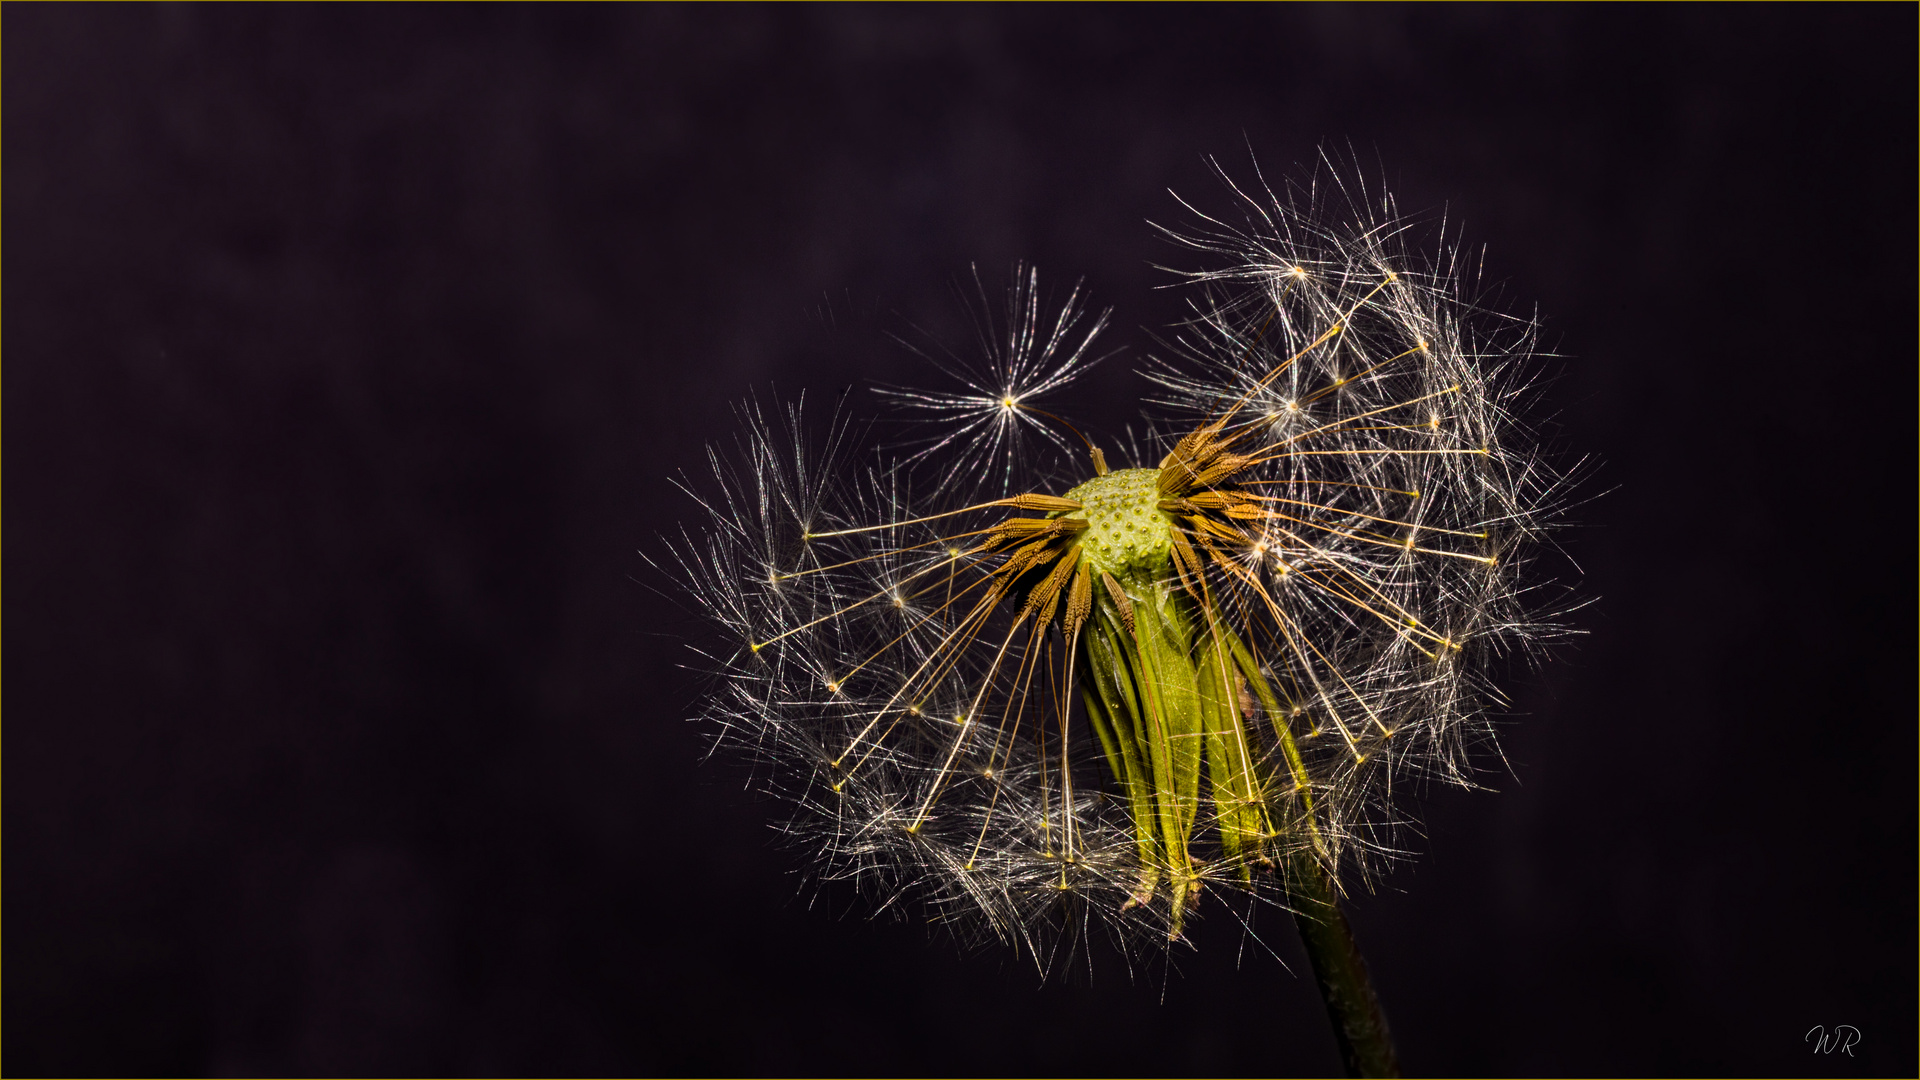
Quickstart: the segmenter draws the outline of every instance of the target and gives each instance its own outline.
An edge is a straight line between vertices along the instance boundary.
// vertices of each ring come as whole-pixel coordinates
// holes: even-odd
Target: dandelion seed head
[[[1021,946],[1044,970],[1058,943],[1102,925],[1127,944],[1164,946],[1218,894],[1284,901],[1286,861],[1311,858],[1335,874],[1372,876],[1400,855],[1407,781],[1476,785],[1471,752],[1492,745],[1487,658],[1534,645],[1556,629],[1521,576],[1565,496],[1561,474],[1533,450],[1522,421],[1534,324],[1480,309],[1449,239],[1425,246],[1387,199],[1336,173],[1275,191],[1228,185],[1237,209],[1167,233],[1190,254],[1190,316],[1147,361],[1160,440],[1138,468],[1109,469],[1052,401],[1091,366],[1104,317],[1084,319],[1078,286],[1050,306],[1034,270],[1018,267],[1001,315],[974,275],[976,340],[970,349],[915,345],[949,381],[945,389],[887,388],[912,421],[906,437],[864,469],[844,416],[810,430],[798,406],[773,412],[748,403],[736,453],[713,452],[714,484],[690,487],[709,521],[676,547],[681,578],[738,653],[713,655],[716,685],[701,707],[708,728],[794,806],[781,829],[814,852],[818,879],[853,882],[896,911],[913,902],[937,921]]]

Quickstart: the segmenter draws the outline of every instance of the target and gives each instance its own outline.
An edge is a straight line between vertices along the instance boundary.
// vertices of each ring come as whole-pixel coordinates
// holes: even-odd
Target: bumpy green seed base
[[[1066,492],[1066,497],[1082,503],[1084,509],[1064,516],[1086,519],[1089,525],[1080,542],[1094,570],[1125,579],[1144,574],[1156,575],[1165,569],[1171,557],[1172,535],[1169,517],[1156,507],[1162,496],[1158,489],[1159,469],[1132,469],[1115,471],[1088,481]]]

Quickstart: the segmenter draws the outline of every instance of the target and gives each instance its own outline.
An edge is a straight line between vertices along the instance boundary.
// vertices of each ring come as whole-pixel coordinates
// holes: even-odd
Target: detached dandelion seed
[[[1151,363],[1159,447],[1120,469],[1068,422],[1033,404],[1084,372],[1105,317],[1084,319],[1078,289],[1048,311],[1033,271],[1017,269],[1004,322],[982,321],[982,361],[941,360],[964,392],[889,391],[930,419],[919,440],[881,469],[854,470],[844,420],[810,440],[797,405],[774,415],[749,402],[736,455],[711,454],[718,484],[690,487],[710,518],[675,549],[691,592],[733,645],[714,657],[719,683],[703,710],[724,744],[748,752],[797,806],[787,830],[815,850],[821,878],[858,881],[889,903],[915,896],[941,919],[983,929],[1031,954],[1044,973],[1064,943],[1101,925],[1129,944],[1180,942],[1210,895],[1264,899],[1295,913],[1352,1070],[1373,1073],[1395,1068],[1384,1025],[1337,904],[1343,881],[1365,880],[1394,856],[1392,790],[1411,778],[1472,786],[1468,750],[1492,740],[1483,660],[1549,634],[1518,578],[1562,499],[1563,479],[1532,451],[1517,418],[1535,325],[1478,309],[1465,294],[1453,248],[1415,252],[1390,200],[1326,174],[1284,193],[1228,185],[1240,212],[1166,233],[1206,265],[1183,273],[1193,309]],[[1021,434],[1039,434],[1078,477],[1038,472],[1016,448]]]

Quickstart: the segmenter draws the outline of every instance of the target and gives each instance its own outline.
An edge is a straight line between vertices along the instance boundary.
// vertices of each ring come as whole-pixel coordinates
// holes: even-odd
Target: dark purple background
[[[1389,181],[1408,210],[1449,209],[1521,312],[1537,301],[1567,365],[1551,396],[1566,447],[1604,459],[1567,550],[1587,571],[1586,637],[1516,691],[1501,793],[1435,795],[1422,852],[1355,916],[1410,1072],[1912,1074],[1915,1069],[1914,324],[1915,312],[1915,8],[574,8],[8,7],[5,12],[5,1071],[69,1073],[644,1072],[1141,1074],[1328,1072],[1337,1062],[1311,983],[1249,949],[1223,914],[1202,925],[1199,954],[1131,981],[1102,953],[1091,985],[1047,984],[1003,951],[969,955],[917,922],[867,921],[868,903],[836,891],[810,906],[737,767],[700,764],[685,619],[637,552],[697,512],[666,480],[734,430],[729,406],[755,386],[831,402],[845,386],[917,376],[871,329],[943,305],[952,275],[1025,257],[1115,306],[1122,357],[1063,407],[1105,431],[1128,419],[1145,332],[1176,312],[1150,262],[1180,259],[1142,223],[1179,219],[1167,187],[1220,205],[1203,154],[1286,172],[1328,146]],[[1802,1038],[1813,1024],[1858,1026],[1857,1057],[1815,1057]],[[1269,918],[1269,937],[1299,967],[1290,928]]]

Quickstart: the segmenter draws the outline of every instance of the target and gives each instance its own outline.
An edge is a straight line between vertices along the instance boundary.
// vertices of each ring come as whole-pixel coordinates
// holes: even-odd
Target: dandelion
[[[1484,661],[1544,635],[1519,578],[1563,485],[1530,448],[1514,415],[1535,336],[1532,321],[1501,318],[1470,303],[1451,247],[1421,254],[1391,202],[1339,181],[1235,195],[1239,220],[1205,216],[1170,237],[1212,265],[1184,273],[1193,311],[1153,361],[1153,452],[1119,469],[1073,426],[1035,404],[1083,370],[1104,316],[1082,326],[1078,289],[1048,318],[1031,272],[1017,272],[1005,322],[959,394],[909,393],[908,403],[958,420],[909,454],[856,470],[844,421],[810,441],[798,405],[773,415],[749,402],[738,454],[710,456],[720,483],[691,489],[711,516],[678,550],[691,591],[731,644],[710,656],[720,682],[703,709],[724,742],[749,751],[797,806],[788,831],[817,850],[820,876],[862,882],[887,905],[915,897],[939,918],[982,928],[1047,963],[1060,942],[1102,925],[1126,942],[1180,942],[1209,895],[1270,901],[1295,913],[1352,1069],[1392,1070],[1387,1032],[1337,903],[1343,881],[1365,880],[1394,855],[1394,787],[1416,780],[1472,785],[1468,750],[1491,739]],[[1030,426],[1080,462],[1045,475],[1011,452],[1009,438]]]

